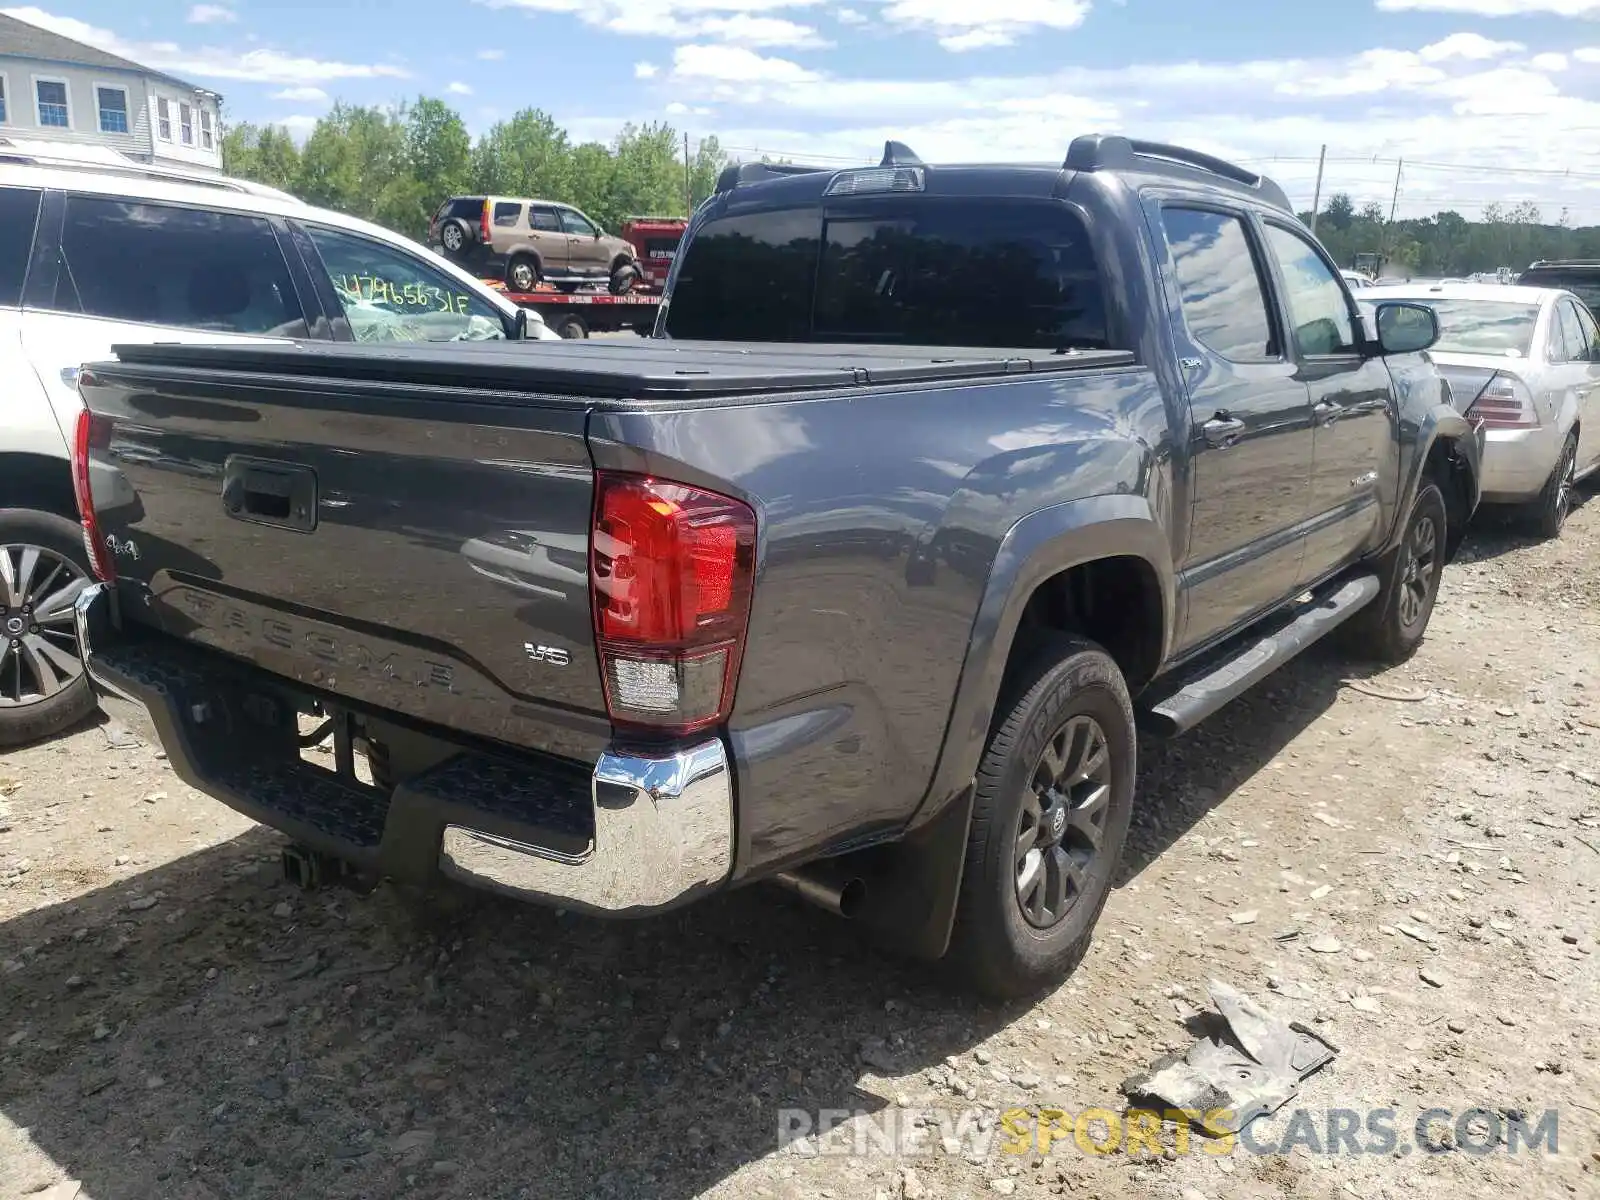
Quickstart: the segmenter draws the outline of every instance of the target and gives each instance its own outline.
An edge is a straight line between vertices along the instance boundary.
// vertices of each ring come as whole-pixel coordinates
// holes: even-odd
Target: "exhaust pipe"
[[[866,899],[867,889],[865,881],[858,876],[844,875],[814,867],[805,867],[792,871],[779,872],[771,877],[771,881],[793,892],[809,902],[846,919],[851,919],[859,913]]]

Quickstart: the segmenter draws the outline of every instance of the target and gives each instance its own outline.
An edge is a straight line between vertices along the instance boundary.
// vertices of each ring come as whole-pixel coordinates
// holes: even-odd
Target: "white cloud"
[[[1447,207],[1474,216],[1486,202],[1534,199],[1550,212],[1569,206],[1574,220],[1600,222],[1600,144],[1574,143],[1571,130],[1600,126],[1600,101],[1564,94],[1548,64],[1468,41],[1447,39],[1430,50],[1389,48],[1342,56],[1237,61],[1138,63],[1112,68],[1067,68],[1047,73],[1010,75],[981,71],[939,78],[852,75],[710,45],[681,47],[672,72],[673,100],[684,106],[715,103],[718,139],[744,158],[761,153],[830,165],[876,162],[885,139],[904,140],[929,162],[1056,160],[1077,131],[1121,132],[1195,147],[1268,173],[1303,207],[1310,203],[1319,145],[1329,146],[1323,193],[1349,191],[1358,203],[1389,202],[1398,158],[1404,160],[1399,212],[1419,216]],[[1568,56],[1600,63],[1600,45]]]
[[[728,17],[710,17],[698,23],[696,36],[709,36],[733,44],[760,47],[818,48],[831,45],[812,28],[781,18],[751,16],[745,13],[738,13]]]
[[[1010,0],[988,7],[966,0],[888,0],[883,9],[884,18],[895,26],[910,30],[932,32],[946,49],[955,52],[1010,45],[1020,36],[1039,29],[1062,31],[1074,29],[1082,24],[1090,9],[1089,0]]]
[[[1572,58],[1580,62],[1588,64],[1600,63],[1600,47],[1583,47],[1572,51]]]
[[[1439,41],[1423,47],[1417,54],[1427,62],[1439,62],[1454,58],[1481,61],[1520,51],[1525,48],[1521,43],[1506,41],[1496,41],[1475,33],[1464,32],[1451,35]]]
[[[1530,65],[1542,72],[1549,72],[1553,73],[1567,70],[1569,65],[1567,57],[1560,53],[1548,52],[1535,55],[1530,61]]]
[[[658,65],[645,61],[641,61],[634,64],[633,73],[636,79],[650,79],[655,77],[659,71]]]
[[[473,88],[469,85],[463,82],[457,81],[452,81],[446,86],[446,91],[454,95],[465,96],[469,96],[473,94]]]
[[[296,102],[314,103],[327,101],[331,98],[325,91],[320,88],[312,86],[301,86],[288,88],[272,94],[272,99]]]
[[[758,46],[819,47],[827,45],[814,28],[769,15],[782,10],[808,7],[818,0],[475,0],[486,7],[574,15],[586,24],[619,34],[684,39],[713,38],[735,44]]]
[[[258,83],[284,85],[310,85],[348,79],[409,78],[409,72],[394,64],[358,64],[296,56],[269,49],[255,49],[243,52],[218,48],[187,49],[170,42],[137,42],[123,39],[111,31],[68,17],[57,16],[32,6],[0,9],[5,15],[125,57],[149,67],[198,80],[243,80]]]
[[[497,61],[502,60],[505,56],[505,52],[500,49],[484,49],[477,52],[477,58],[486,61]]]
[[[814,81],[820,78],[818,74],[786,59],[766,57],[741,47],[691,44],[679,47],[674,51],[673,80],[706,81],[717,84],[739,84],[762,83],[777,85],[790,85]]]
[[[833,13],[834,17],[839,23],[847,25],[860,25],[868,23],[870,18],[856,10],[848,8],[840,8]]]
[[[196,4],[188,11],[187,22],[194,24],[223,24],[236,22],[239,16],[230,8],[213,4]]]
[[[1528,16],[1543,14],[1567,17],[1580,17],[1600,14],[1600,0],[1376,0],[1376,7],[1383,11],[1424,11],[1447,12],[1489,17]]]

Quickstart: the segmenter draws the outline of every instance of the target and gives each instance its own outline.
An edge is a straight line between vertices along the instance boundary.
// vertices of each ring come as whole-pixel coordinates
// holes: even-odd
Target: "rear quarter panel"
[[[819,398],[787,398],[735,407],[593,415],[590,447],[599,468],[653,471],[736,494],[756,507],[759,519],[758,575],[749,638],[730,730],[740,782],[739,874],[797,859],[824,845],[839,847],[903,825],[925,797],[938,766],[973,627],[1002,542],[1023,515],[1091,495],[1145,496],[1163,528],[1171,529],[1169,420],[1160,388],[1149,370],[1130,368],[1100,373]]]

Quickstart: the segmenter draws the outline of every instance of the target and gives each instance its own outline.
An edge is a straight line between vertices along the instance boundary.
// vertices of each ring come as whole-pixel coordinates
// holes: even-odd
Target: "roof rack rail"
[[[1548,267],[1595,267],[1600,266],[1600,259],[1584,258],[1575,258],[1573,259],[1540,259],[1530,263],[1528,269]]]
[[[1258,194],[1265,201],[1292,214],[1293,210],[1284,191],[1271,179],[1206,153],[1171,144],[1109,135],[1090,134],[1077,137],[1071,143],[1063,165],[1063,169],[1092,172],[1098,170],[1148,170],[1159,164],[1171,165],[1220,177]]]
[[[746,183],[752,183],[780,177],[821,172],[828,169],[791,163],[748,162],[729,165],[719,175],[715,190],[716,195],[730,191]]]
[[[24,142],[16,139],[0,138],[0,162],[46,169],[143,178],[153,181],[186,184],[302,204],[299,198],[281,189],[257,182],[210,171],[135,161],[113,151],[101,153],[99,147],[63,146]]]

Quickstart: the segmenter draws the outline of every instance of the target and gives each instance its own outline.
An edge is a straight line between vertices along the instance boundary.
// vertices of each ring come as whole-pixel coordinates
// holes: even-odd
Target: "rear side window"
[[[0,306],[19,306],[42,194],[39,190],[0,187]]]
[[[69,196],[62,234],[61,259],[53,307],[59,311],[120,320],[221,332],[294,337],[309,336],[301,307],[269,221],[259,217],[93,197]]]
[[[1085,230],[1075,214],[1058,203],[945,201],[937,198],[897,199],[825,218],[815,209],[728,218],[708,224],[690,242],[671,302],[666,327],[671,336],[768,340],[826,340],[1034,348],[1105,348],[1110,344],[1098,270]]]
[[[520,203],[512,202],[496,202],[493,208],[493,224],[498,227],[515,227],[521,219],[523,207]]]
[[[1162,222],[1178,282],[1185,324],[1195,341],[1225,359],[1238,363],[1274,361],[1279,358],[1259,268],[1241,217],[1207,210],[1163,207]]]
[[[1588,361],[1590,357],[1590,344],[1578,315],[1577,308],[1571,301],[1563,299],[1558,304],[1556,309],[1562,340],[1564,344],[1564,355],[1558,359],[1553,357],[1551,361]]]

